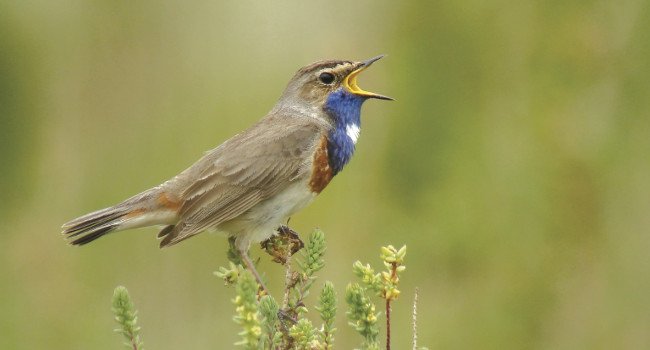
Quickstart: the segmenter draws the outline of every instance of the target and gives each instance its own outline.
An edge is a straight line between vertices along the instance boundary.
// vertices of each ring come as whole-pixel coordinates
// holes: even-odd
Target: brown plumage
[[[327,186],[334,176],[332,168],[329,164],[328,145],[328,141],[326,136],[322,136],[319,144],[316,148],[312,161],[312,172],[309,183],[309,188],[315,193],[319,193]]]
[[[274,108],[263,118],[251,127],[208,152],[192,166],[166,182],[132,197],[117,205],[82,216],[63,225],[63,233],[76,245],[86,244],[110,232],[153,225],[164,225],[159,234],[161,247],[171,246],[208,229],[223,231],[235,237],[237,247],[245,255],[251,243],[265,240],[291,215],[306,205],[325,188],[333,177],[328,155],[328,136],[336,123],[336,117],[326,111],[325,105],[330,93],[344,89],[347,93],[368,98],[389,98],[361,90],[356,84],[356,75],[379,58],[375,58],[364,62],[338,61],[321,61],[300,69],[291,80]]]

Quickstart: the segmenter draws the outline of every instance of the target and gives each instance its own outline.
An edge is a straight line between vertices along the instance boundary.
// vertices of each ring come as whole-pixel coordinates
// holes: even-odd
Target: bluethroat
[[[64,224],[61,228],[74,245],[83,245],[111,232],[155,225],[164,225],[158,235],[161,247],[171,246],[206,230],[222,231],[234,238],[235,245],[248,269],[261,281],[248,255],[250,244],[268,239],[293,214],[311,202],[349,162],[360,134],[360,113],[363,102],[369,99],[393,100],[386,96],[362,90],[357,84],[357,76],[383,55],[361,62],[338,60],[320,61],[301,68],[290,81],[279,100],[269,113],[255,124],[207,153],[193,165],[168,181],[134,196],[114,206],[90,213]]]

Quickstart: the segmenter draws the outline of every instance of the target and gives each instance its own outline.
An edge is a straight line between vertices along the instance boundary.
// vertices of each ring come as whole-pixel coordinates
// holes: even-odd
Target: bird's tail
[[[115,206],[96,211],[73,220],[63,225],[63,229],[62,233],[68,237],[66,238],[73,239],[70,244],[77,245],[82,245],[90,242],[110,232],[117,230],[124,221],[128,220],[129,211],[119,206]]]
[[[125,201],[117,205],[90,213],[68,222],[62,226],[62,233],[71,239],[71,244],[76,245],[83,245],[93,241],[111,232],[166,223],[173,219],[175,213],[160,205],[156,200],[159,194],[153,189],[144,192]]]

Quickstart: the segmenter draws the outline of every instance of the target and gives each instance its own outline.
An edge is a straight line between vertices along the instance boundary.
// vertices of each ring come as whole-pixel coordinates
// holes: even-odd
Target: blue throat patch
[[[324,109],[333,119],[335,123],[335,127],[330,132],[328,136],[328,156],[330,165],[334,175],[341,171],[351,158],[355,149],[355,143],[347,134],[346,126],[351,125],[355,125],[360,128],[360,115],[361,107],[366,98],[353,94],[342,88],[339,88],[328,96]]]

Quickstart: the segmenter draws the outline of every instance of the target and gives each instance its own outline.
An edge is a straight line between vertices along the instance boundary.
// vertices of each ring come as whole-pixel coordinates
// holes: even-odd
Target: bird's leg
[[[238,249],[242,259],[248,270],[252,273],[256,280],[259,285],[266,295],[270,295],[267,288],[266,287],[262,280],[253,263],[249,256],[247,251],[243,249]]]

